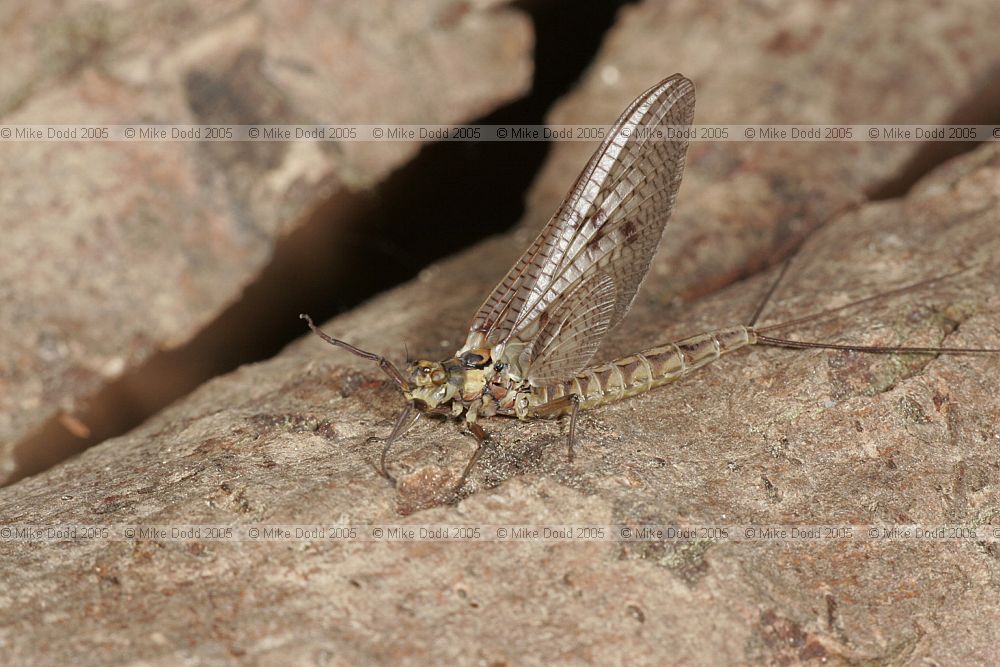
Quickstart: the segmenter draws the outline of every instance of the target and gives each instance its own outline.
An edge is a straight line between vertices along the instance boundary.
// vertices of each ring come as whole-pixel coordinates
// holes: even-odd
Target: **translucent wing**
[[[666,132],[669,126],[688,126],[693,121],[694,99],[693,83],[677,73],[643,93],[622,113],[579,177],[564,202],[531,245],[480,308],[471,325],[469,341],[504,346],[514,338],[537,352],[540,348],[530,343],[542,330],[537,320],[564,294],[601,273],[610,277],[616,293],[610,320],[596,341],[589,341],[586,349],[595,348],[606,331],[625,316],[649,267],[674,203],[681,179],[688,142],[683,127],[672,140],[650,134],[653,128]],[[565,313],[553,313],[549,320],[565,319]]]
[[[525,376],[533,386],[540,386],[556,382],[572,376],[582,370],[593,356],[609,327],[615,310],[616,290],[614,280],[606,274],[600,273],[578,283],[571,291],[564,295],[539,317],[539,332],[522,353],[521,366],[527,369]]]

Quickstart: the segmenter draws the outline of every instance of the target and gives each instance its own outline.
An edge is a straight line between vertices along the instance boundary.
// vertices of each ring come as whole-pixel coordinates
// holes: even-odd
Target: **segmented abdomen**
[[[576,394],[581,398],[581,408],[587,408],[623,399],[676,380],[696,369],[713,362],[724,354],[756,342],[756,334],[751,327],[739,326],[701,334],[690,338],[656,347],[585,370],[573,379],[553,385],[535,388],[532,393],[532,404],[539,406],[567,395]]]

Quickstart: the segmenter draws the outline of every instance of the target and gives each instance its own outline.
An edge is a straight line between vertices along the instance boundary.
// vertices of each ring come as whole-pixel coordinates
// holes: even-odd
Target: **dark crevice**
[[[870,201],[879,201],[905,196],[918,181],[938,166],[958,156],[971,151],[980,146],[982,142],[944,141],[937,142],[930,141],[921,144],[913,156],[900,170],[898,174],[873,188],[867,194]],[[964,100],[942,123],[946,125],[993,125],[1000,124],[1000,67],[996,67],[981,83],[973,94]]]
[[[926,141],[920,144],[910,159],[892,176],[866,190],[864,201],[850,203],[838,212],[814,223],[799,235],[781,242],[727,274],[717,276],[715,280],[698,285],[681,295],[683,302],[693,301],[715,293],[734,284],[757,276],[792,258],[806,242],[829,222],[836,219],[841,214],[870,202],[904,197],[923,178],[938,167],[955,158],[978,148],[984,142],[962,141]],[[939,123],[945,125],[1000,125],[1000,65],[985,75],[973,93],[954,109],[948,117]]]
[[[19,479],[41,471],[104,440],[125,433],[208,380],[245,364],[269,358],[306,332],[297,314],[308,311],[321,322],[409,279],[435,261],[509,228],[521,218],[525,193],[550,151],[548,142],[453,142],[428,145],[380,186],[367,193],[341,193],[317,208],[305,223],[276,245],[272,260],[238,300],[183,347],[155,354],[149,361],[98,392],[73,418],[54,418],[15,448]],[[623,0],[587,3],[587,11],[580,11],[565,0],[525,0],[513,4],[532,17],[536,34],[534,83],[528,95],[472,122],[484,124],[542,124],[552,103],[569,91],[593,59]]]

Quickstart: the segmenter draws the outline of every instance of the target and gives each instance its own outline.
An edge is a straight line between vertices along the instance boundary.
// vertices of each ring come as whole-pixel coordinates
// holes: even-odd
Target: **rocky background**
[[[372,297],[323,325],[338,336],[389,356],[445,357],[455,350],[477,305],[556,207],[594,146],[570,141],[483,174],[486,187],[526,203],[514,228],[478,242],[499,208],[449,187],[467,161],[495,163],[497,147],[436,148],[394,143],[0,143],[4,241],[0,249],[0,471],[0,524],[760,524],[956,525],[984,531],[1000,526],[1000,357],[912,357],[760,348],[733,355],[676,385],[582,415],[576,461],[564,458],[565,422],[486,421],[496,440],[459,499],[447,494],[476,445],[456,424],[421,421],[390,457],[393,487],[371,467],[403,401],[376,368],[306,336],[273,356],[237,344],[301,325],[274,301],[320,314]],[[8,663],[511,664],[983,664],[1000,648],[1000,545],[995,541],[645,542],[205,542],[141,539],[128,541],[0,542],[0,650]],[[0,87],[2,122],[450,123],[525,113],[562,84],[568,89],[544,114],[548,122],[608,124],[639,91],[676,70],[696,82],[699,123],[999,123],[1000,11],[993,3],[638,2],[589,17],[569,3],[442,2],[341,4],[334,11],[303,3],[162,3],[45,5],[5,10],[0,46],[10,67]],[[763,319],[773,323],[964,267],[957,277],[796,330],[803,339],[876,345],[1000,346],[1000,150],[993,142],[952,158],[953,144],[700,142],[692,145],[678,205],[656,262],[629,318],[608,337],[604,358],[746,319],[774,277],[773,264],[803,243]],[[591,26],[594,47],[560,83],[546,61],[574,36],[564,26]],[[395,263],[420,275],[378,295]],[[383,249],[382,260],[357,263],[357,239]],[[460,211],[438,215],[449,198],[461,200]],[[545,158],[529,189],[524,173]]]

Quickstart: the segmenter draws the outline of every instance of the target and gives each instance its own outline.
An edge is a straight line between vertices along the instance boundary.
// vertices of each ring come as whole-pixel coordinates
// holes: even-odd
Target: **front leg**
[[[421,413],[409,404],[399,416],[389,436],[384,444],[380,457],[378,470],[379,474],[395,485],[396,480],[389,474],[386,468],[386,459],[389,451],[394,442],[400,437],[414,424],[419,417]]]
[[[570,423],[567,441],[567,448],[568,462],[572,462],[574,458],[574,446],[577,420],[582,398],[576,394],[569,394],[530,409],[527,416],[542,417],[550,417],[562,414],[570,410]]]
[[[486,447],[492,445],[492,438],[477,422],[468,422],[468,427],[478,444],[477,448],[467,463],[458,481],[452,489],[452,493],[456,496],[460,492],[464,485],[469,474],[480,458]]]
[[[451,409],[443,406],[421,412],[412,405],[408,405],[399,416],[390,434],[384,444],[376,471],[395,486],[396,479],[388,473],[386,466],[387,456],[393,444],[408,431],[421,415],[436,415],[447,416]]]

